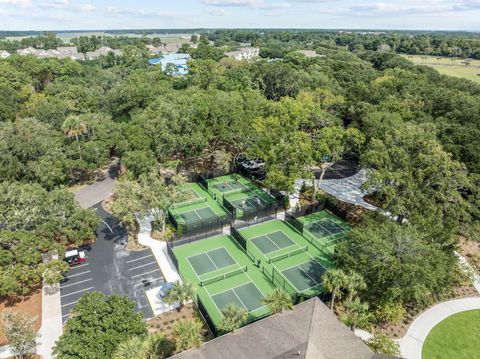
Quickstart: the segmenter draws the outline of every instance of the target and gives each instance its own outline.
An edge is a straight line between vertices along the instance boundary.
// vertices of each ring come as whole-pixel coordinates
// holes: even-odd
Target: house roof
[[[293,310],[273,315],[244,327],[234,332],[220,337],[206,343],[198,349],[193,349],[177,354],[172,358],[179,359],[248,359],[252,358],[273,359],[285,359],[289,358],[308,359],[364,359],[389,358],[375,353],[347,327],[316,297],[297,305]]]

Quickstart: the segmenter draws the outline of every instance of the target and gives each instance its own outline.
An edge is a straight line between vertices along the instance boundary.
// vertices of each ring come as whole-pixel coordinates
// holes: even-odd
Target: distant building
[[[26,56],[27,55],[32,55],[37,56],[37,49],[34,49],[33,47],[29,47],[24,49],[19,49],[17,50],[17,54]]]
[[[293,310],[273,315],[253,323],[237,330],[233,333],[227,334],[205,343],[199,349],[191,349],[173,356],[172,359],[224,359],[228,358],[243,359],[259,358],[266,359],[370,359],[393,358],[375,353],[359,338],[333,314],[325,304],[317,298],[313,298],[295,306]]]
[[[84,60],[85,58],[84,53],[78,53],[77,47],[59,47],[56,49],[50,49],[46,50],[42,49],[37,49],[31,47],[17,50],[17,54],[24,55],[24,56],[28,55],[32,55],[38,58],[49,58],[53,57],[58,59],[69,58],[73,60]]]
[[[169,65],[173,67],[177,75],[187,75],[188,71],[187,61],[191,58],[189,54],[185,54],[179,53],[181,54],[166,54],[159,58],[150,59],[148,62],[151,65],[160,65],[163,70],[167,69]]]
[[[115,50],[109,47],[104,46],[94,51],[86,53],[86,59],[91,60],[98,59],[99,57],[109,55],[107,54],[112,53],[118,56],[122,54],[122,50]]]
[[[251,47],[247,47],[243,48],[238,49],[240,50],[225,53],[225,56],[236,59],[237,60],[250,60],[254,58],[259,56],[259,52],[260,52],[259,48]]]
[[[3,59],[8,58],[10,55],[10,53],[4,50],[0,50],[0,58]]]
[[[316,52],[317,51],[311,50],[298,50],[297,52],[304,54],[306,57],[310,58],[321,57],[325,57],[325,55],[321,55]]]

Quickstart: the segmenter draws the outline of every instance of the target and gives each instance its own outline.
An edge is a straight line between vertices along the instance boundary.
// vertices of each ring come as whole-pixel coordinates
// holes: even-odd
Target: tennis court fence
[[[291,257],[300,253],[302,253],[308,251],[308,246],[303,246],[305,247],[299,247],[292,251],[274,256],[267,259],[267,263],[273,263],[281,260],[287,258]]]
[[[198,182],[204,189],[208,191],[209,187],[207,179],[200,174],[198,177]]]
[[[190,221],[187,223],[182,223],[178,221],[176,216],[170,211],[169,211],[167,216],[170,223],[176,230],[175,235],[176,239],[200,236],[203,234],[210,234],[217,231],[225,226],[229,224],[233,221],[233,217],[230,213],[222,215],[215,215],[215,216],[203,219],[204,218],[194,221]]]
[[[289,283],[286,280],[283,276],[276,268],[272,266],[272,272],[269,272],[263,265],[262,269],[262,273],[278,288],[281,288],[287,293],[291,296],[293,304],[297,304],[298,302],[298,297],[296,289]]]
[[[205,307],[200,297],[196,295],[194,297],[194,301],[204,321],[211,332],[214,336],[217,336],[217,332],[216,328]]]
[[[247,255],[253,263],[256,263],[256,258],[249,250],[247,246],[247,240],[238,230],[232,223],[230,226],[230,234],[231,236],[238,245]]]
[[[241,267],[228,272],[205,280],[201,280],[198,284],[202,287],[220,281],[233,276],[247,272],[247,266],[243,267]]]
[[[200,203],[207,202],[207,197],[205,196],[206,197],[201,197],[179,203],[174,204],[170,207],[173,209],[177,209],[186,207],[191,205]]]

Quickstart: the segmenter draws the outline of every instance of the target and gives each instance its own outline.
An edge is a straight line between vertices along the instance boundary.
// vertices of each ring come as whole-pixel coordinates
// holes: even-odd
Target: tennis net
[[[247,266],[243,267],[241,267],[223,274],[210,278],[200,281],[199,285],[203,287],[204,286],[214,283],[233,276],[243,273],[247,271]]]
[[[283,259],[291,257],[300,253],[306,252],[308,250],[308,246],[304,246],[306,247],[299,247],[294,250],[287,253],[286,253],[271,257],[267,259],[267,263],[273,263]]]
[[[206,196],[204,197],[194,198],[194,199],[172,205],[172,208],[183,208],[194,204],[206,202],[207,201],[207,197]]]

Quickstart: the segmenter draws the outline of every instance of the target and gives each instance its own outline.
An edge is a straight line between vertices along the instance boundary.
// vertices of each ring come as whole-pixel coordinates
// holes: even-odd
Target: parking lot
[[[71,267],[61,284],[61,294],[62,316],[63,323],[67,320],[70,312],[80,298],[88,292],[97,291],[107,294],[117,294],[126,295],[131,299],[135,301],[137,310],[143,312],[147,319],[151,318],[153,314],[144,291],[162,284],[164,279],[156,261],[150,249],[139,251],[126,251],[125,246],[127,234],[118,221],[96,204],[97,211],[103,221],[97,231],[97,241],[86,249],[86,263]]]

